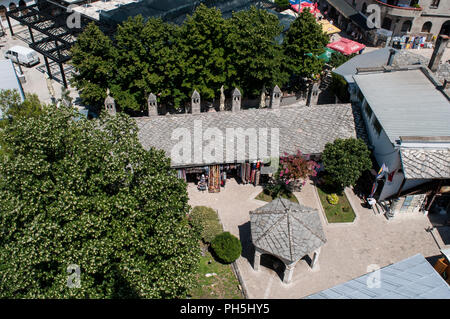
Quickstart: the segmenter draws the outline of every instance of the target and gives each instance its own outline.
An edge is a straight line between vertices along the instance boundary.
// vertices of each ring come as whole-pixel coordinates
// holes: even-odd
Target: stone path
[[[240,238],[243,245],[243,254],[236,262],[240,271],[250,298],[301,298],[365,274],[372,265],[383,267],[419,253],[427,257],[434,257],[441,254],[432,236],[424,230],[431,225],[428,218],[419,213],[405,216],[388,221],[384,216],[376,214],[371,210],[362,207],[358,198],[348,190],[349,199],[354,207],[357,218],[353,224],[327,224],[321,212],[321,216],[327,242],[322,248],[317,269],[313,271],[309,265],[309,257],[304,258],[297,264],[293,277],[292,283],[288,285],[282,284],[283,265],[275,262],[269,256],[263,255],[261,262],[261,270],[257,272],[253,270],[253,248],[250,238],[249,211],[266,204],[253,198],[263,189],[259,186],[255,187],[251,185],[239,185],[233,180],[228,180],[226,188],[218,194],[200,193],[194,185],[189,185],[188,189],[191,206],[204,205],[217,209],[225,230],[229,231]],[[317,195],[314,187],[310,181],[300,193],[295,193],[302,204],[315,208],[320,208]]]

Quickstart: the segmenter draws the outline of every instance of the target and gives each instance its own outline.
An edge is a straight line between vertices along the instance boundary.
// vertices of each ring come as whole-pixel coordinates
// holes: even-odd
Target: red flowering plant
[[[278,177],[281,180],[287,185],[292,182],[297,181],[303,179],[302,187],[305,183],[307,178],[316,176],[319,166],[319,164],[312,160],[310,160],[310,155],[304,155],[298,150],[296,155],[289,155],[285,152],[284,156],[280,157],[280,166],[277,178]]]

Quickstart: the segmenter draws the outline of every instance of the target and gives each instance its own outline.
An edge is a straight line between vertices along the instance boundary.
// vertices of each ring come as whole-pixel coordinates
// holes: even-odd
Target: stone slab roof
[[[285,262],[290,263],[295,262],[320,247],[327,241],[324,233],[318,211],[315,209],[298,204],[282,198],[278,198],[264,206],[250,212],[251,234],[253,244],[258,248],[281,259]]]
[[[333,70],[333,72],[342,76],[343,76],[348,83],[354,83],[353,75],[357,74],[357,68],[379,67],[387,65],[390,53],[389,51],[391,48],[388,47],[361,54],[354,57],[345,63]],[[430,59],[406,49],[402,50],[395,50],[396,54],[394,55],[393,66],[402,67],[412,65],[419,65],[428,66]],[[437,70],[434,74],[439,81],[443,83],[445,79],[450,80],[450,63],[443,62],[439,65]]]
[[[252,151],[257,151],[260,145],[266,144],[269,156],[272,144],[271,132],[279,128],[279,154],[294,154],[299,150],[305,154],[320,154],[327,143],[339,138],[361,137],[367,142],[365,127],[360,115],[358,108],[348,104],[334,104],[310,107],[287,107],[276,110],[268,109],[256,109],[242,110],[238,112],[203,112],[199,114],[185,114],[135,118],[139,129],[138,138],[146,150],[152,147],[164,150],[167,156],[172,157],[172,167],[209,165],[216,164],[238,162],[236,147],[238,139],[235,138],[234,160],[230,162],[226,156],[227,135],[226,131],[231,128],[247,130],[255,129],[258,134],[258,143],[249,143],[248,138],[245,139],[245,152],[246,160],[263,160],[258,152],[257,158],[251,158]],[[223,152],[223,160],[218,162],[201,156],[201,160],[194,155],[202,152],[209,143],[209,139],[203,139],[203,149],[199,151],[199,145],[194,145],[194,124],[198,127],[199,123],[204,133],[208,129],[218,129],[222,134],[221,143],[217,144]],[[174,147],[183,139],[173,135],[178,129],[182,129],[191,134],[191,159],[187,161],[178,160],[171,155]],[[260,129],[267,128],[267,137],[260,133]],[[238,137],[245,137],[245,132],[241,132]]]
[[[375,273],[370,273],[331,288],[309,296],[305,299],[450,299],[450,287],[438,273],[434,269],[421,253],[380,269],[377,283],[373,280]]]
[[[450,178],[450,145],[449,148],[436,149],[422,148],[401,148],[400,151],[405,177],[408,179],[441,179]]]

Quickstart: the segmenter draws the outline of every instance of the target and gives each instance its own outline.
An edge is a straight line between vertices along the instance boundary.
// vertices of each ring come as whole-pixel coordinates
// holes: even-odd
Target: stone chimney
[[[194,91],[191,98],[191,113],[194,114],[200,114],[201,110],[201,101],[199,92],[196,90],[194,90]]]
[[[158,112],[157,97],[152,93],[150,93],[150,94],[147,101],[148,105],[148,116],[158,116]]]
[[[391,48],[389,51],[389,57],[387,63],[388,66],[392,66],[394,59],[394,55],[395,57],[396,52],[395,50]]]
[[[241,93],[238,88],[235,88],[232,93],[232,112],[236,112],[240,111],[241,107]]]
[[[278,85],[276,85],[273,90],[271,98],[271,108],[274,109],[279,109],[280,107],[281,97],[281,93],[282,93]]]
[[[107,89],[107,96],[104,101],[105,109],[107,112],[109,114],[113,116],[117,115],[116,114],[116,107],[114,98],[111,97],[109,89]]]
[[[445,35],[440,35],[437,40],[435,46],[432,56],[429,63],[428,67],[432,72],[436,72],[438,69],[441,60],[448,43],[449,39],[449,37]]]

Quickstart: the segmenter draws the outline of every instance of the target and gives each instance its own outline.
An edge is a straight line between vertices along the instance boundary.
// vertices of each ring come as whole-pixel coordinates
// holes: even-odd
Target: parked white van
[[[32,49],[20,46],[14,46],[7,50],[5,54],[4,53],[4,57],[13,61],[14,62],[25,65],[29,67],[38,64],[40,61],[39,57],[36,51],[32,50]]]

